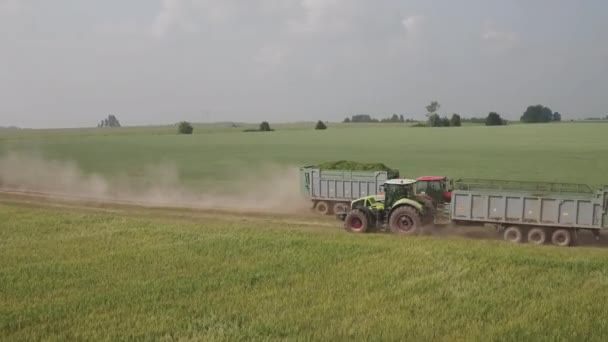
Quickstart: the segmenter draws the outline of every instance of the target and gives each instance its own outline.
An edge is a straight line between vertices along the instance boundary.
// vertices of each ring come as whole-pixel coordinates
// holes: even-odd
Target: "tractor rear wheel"
[[[422,225],[422,221],[419,212],[414,208],[407,206],[403,206],[394,210],[390,216],[389,221],[389,227],[392,232],[397,234],[404,235],[413,235],[417,234],[420,230]]]
[[[366,214],[362,210],[356,209],[349,212],[346,217],[344,222],[344,227],[346,231],[354,233],[364,233],[368,230],[369,226],[369,222]]]
[[[321,201],[316,203],[315,208],[316,213],[323,215],[325,215],[329,214],[330,207],[329,206],[327,202]]]

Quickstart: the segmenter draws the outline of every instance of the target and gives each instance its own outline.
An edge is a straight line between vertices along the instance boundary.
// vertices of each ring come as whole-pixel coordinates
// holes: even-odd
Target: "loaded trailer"
[[[590,230],[598,239],[601,229],[608,229],[608,187],[606,186],[595,190],[584,184],[508,181],[471,179],[454,181],[450,210],[452,223],[460,225],[473,224],[493,225],[502,231],[504,239],[513,242],[528,242],[536,244],[543,244],[549,241],[558,246],[567,246],[575,244],[579,230]]]
[[[309,166],[300,168],[300,190],[303,195],[311,200],[314,210],[320,214],[328,214],[333,213],[338,214],[345,213],[349,209],[351,201],[362,197],[378,195],[382,193],[384,183],[389,179],[387,171],[363,171],[341,170],[325,170],[312,166]]]

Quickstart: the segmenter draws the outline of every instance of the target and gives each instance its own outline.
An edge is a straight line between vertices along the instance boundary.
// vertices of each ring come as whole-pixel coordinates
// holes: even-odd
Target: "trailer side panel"
[[[388,174],[384,171],[371,171],[325,170],[309,167],[305,167],[300,170],[301,191],[303,195],[314,200],[348,202],[361,197],[378,194],[381,190],[381,188],[388,178]]]
[[[452,221],[471,221],[483,223],[493,223],[507,225],[521,225],[597,229],[602,228],[603,224],[602,219],[606,211],[604,207],[604,194],[600,192],[596,196],[576,197],[568,198],[563,195],[557,196],[534,197],[527,194],[517,194],[511,191],[505,194],[489,192],[455,190],[452,196]]]

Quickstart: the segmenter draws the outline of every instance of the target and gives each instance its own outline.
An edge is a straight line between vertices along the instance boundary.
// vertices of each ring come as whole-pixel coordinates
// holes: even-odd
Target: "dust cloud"
[[[106,177],[96,173],[86,173],[73,161],[52,160],[30,154],[10,153],[0,158],[0,188],[4,190],[37,192],[55,196],[64,196],[79,199],[121,202],[127,202],[147,206],[180,207],[208,209],[218,209],[281,213],[303,213],[309,211],[310,203],[300,195],[298,168],[274,165],[266,165],[253,169],[247,170],[247,174],[235,175],[230,182],[205,187],[202,191],[186,185],[180,178],[179,170],[174,164],[164,163],[142,166],[143,174],[136,179],[126,176]]]

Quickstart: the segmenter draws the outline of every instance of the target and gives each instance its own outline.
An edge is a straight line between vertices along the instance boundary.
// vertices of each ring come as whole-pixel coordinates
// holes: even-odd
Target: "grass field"
[[[426,174],[448,175],[454,177],[469,177],[576,182],[608,183],[608,157],[608,123],[565,123],[537,125],[514,125],[503,127],[474,126],[455,128],[414,128],[404,125],[331,125],[327,131],[313,131],[310,125],[298,125],[278,126],[275,133],[243,133],[241,128],[198,126],[193,136],[177,136],[173,128],[145,128],[38,131],[18,131],[14,133],[0,133],[0,154],[10,151],[21,151],[54,159],[73,160],[87,172],[97,172],[109,177],[125,174],[133,180],[143,176],[143,167],[163,162],[175,163],[180,172],[181,179],[188,185],[202,187],[206,184],[230,181],[266,164],[297,166],[342,159],[370,162],[378,161],[399,169],[403,175],[411,177]]]
[[[572,248],[539,247],[507,244],[484,233],[484,239],[439,236],[404,238],[384,234],[352,235],[344,232],[337,221],[303,213],[298,215],[226,213],[207,210],[159,209],[46,200],[0,193],[0,340],[269,340],[482,340],[604,340],[608,333],[608,250],[601,244]],[[96,172],[108,178],[125,176],[134,182],[147,183],[146,167],[167,162],[175,165],[185,186],[202,191],[214,184],[228,184],[248,173],[274,165],[297,166],[339,159],[386,163],[401,170],[402,175],[442,174],[452,176],[601,183],[608,183],[608,124],[567,123],[542,125],[514,125],[505,127],[413,128],[401,125],[331,125],[327,131],[315,131],[305,124],[277,126],[273,133],[242,133],[242,127],[197,126],[193,136],[177,136],[173,128],[159,127],[144,128],[24,131],[0,130],[0,169],[10,167],[2,156],[12,153],[73,162],[85,172]],[[53,170],[40,166],[38,176]]]
[[[605,249],[514,246],[498,241],[426,238],[402,238],[381,234],[360,236],[343,233],[331,220],[306,217],[222,215],[218,213],[158,209],[58,207],[0,198],[0,339],[7,340],[219,340],[282,339],[315,340],[515,340],[605,340],[608,330],[605,317],[608,312],[608,253]]]

